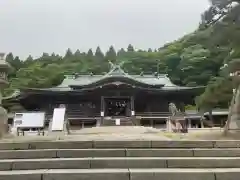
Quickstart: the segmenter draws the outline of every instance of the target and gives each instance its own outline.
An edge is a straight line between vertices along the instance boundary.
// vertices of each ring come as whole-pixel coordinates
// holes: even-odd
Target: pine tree
[[[93,55],[93,52],[91,48],[90,48],[87,53],[87,57],[91,57],[92,59]]]
[[[26,60],[27,61],[33,61],[33,57],[30,55],[29,55]]]
[[[81,53],[79,49],[78,48],[74,54],[75,57],[80,57],[81,55]]]
[[[153,52],[151,48],[149,48],[148,51],[149,53]]]
[[[104,55],[99,46],[98,46],[95,53],[95,56],[98,61],[100,61],[104,60]]]
[[[30,55],[29,55],[24,62],[25,66],[28,66],[32,63],[34,63],[33,57]]]
[[[106,52],[106,59],[112,62],[116,62],[116,59],[117,55],[115,50],[113,46],[110,46],[109,50]]]
[[[119,57],[120,58],[125,56],[126,55],[126,51],[122,48],[117,52],[117,57]]]
[[[9,64],[16,70],[16,71],[20,69],[23,65],[23,64],[19,57],[17,55],[12,62],[12,63]]]
[[[127,48],[127,51],[130,52],[134,52],[134,48],[130,43]]]
[[[13,62],[14,58],[14,57],[12,53],[8,53],[10,54],[7,54],[6,58],[6,62],[10,63]]]
[[[68,48],[64,57],[66,59],[74,57],[73,56],[73,54],[70,48]]]

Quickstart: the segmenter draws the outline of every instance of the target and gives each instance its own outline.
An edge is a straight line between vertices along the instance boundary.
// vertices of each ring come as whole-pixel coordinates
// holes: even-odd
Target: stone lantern
[[[224,134],[227,135],[228,130],[239,130],[240,128],[240,59],[233,59],[229,64],[225,64],[223,68],[222,69],[226,67],[228,68],[229,76],[231,78],[233,87],[233,95],[230,106],[229,111],[228,117],[224,130]]]
[[[10,68],[9,64],[5,61],[5,55],[4,53],[0,53],[0,137],[1,137],[8,132],[8,116],[7,111],[3,108],[2,103],[2,92],[3,88],[7,87],[8,86],[7,75],[8,71]]]
[[[7,76],[8,72],[10,68],[9,64],[5,61],[5,55],[4,53],[0,53],[0,87],[1,89],[7,86],[8,85]]]

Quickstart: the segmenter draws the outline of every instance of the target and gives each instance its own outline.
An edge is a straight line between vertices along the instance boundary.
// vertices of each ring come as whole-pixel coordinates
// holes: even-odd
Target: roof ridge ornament
[[[125,61],[123,61],[117,64],[118,63],[115,64],[109,60],[109,64],[111,65],[111,69],[113,69],[120,68],[121,70],[121,68],[125,63]]]
[[[127,73],[125,73],[125,71],[121,68],[125,62],[123,61],[118,64],[115,64],[110,61],[109,60],[109,64],[111,65],[111,68],[108,74],[109,75],[127,75]]]

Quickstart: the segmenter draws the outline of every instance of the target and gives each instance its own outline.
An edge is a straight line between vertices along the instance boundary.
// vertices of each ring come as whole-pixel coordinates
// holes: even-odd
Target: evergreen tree
[[[123,49],[125,48],[120,48],[122,49],[118,50],[117,55],[117,57],[123,57],[126,53],[127,52]]]
[[[70,48],[68,48],[64,57],[66,59],[74,57],[73,56],[73,54]]]
[[[148,51],[149,53],[153,52],[151,48],[149,48]]]
[[[78,48],[74,54],[75,57],[80,57],[81,55],[81,53],[79,49]]]
[[[23,63],[22,62],[18,56],[16,56],[12,62],[11,64],[10,62],[10,64],[16,71],[20,69],[22,66],[23,68]]]
[[[87,57],[88,57],[92,58],[93,56],[93,52],[91,48],[90,48],[87,53]]]
[[[112,62],[116,62],[116,56],[117,58],[116,52],[113,46],[110,46],[109,50],[106,52],[106,59]]]
[[[16,61],[16,64],[14,61],[14,57],[12,53],[8,53],[10,54],[7,54],[6,58],[6,62],[9,63],[10,67],[11,65],[11,69],[8,75],[8,78],[13,78],[16,76],[16,72],[19,68],[20,70],[21,65],[17,63],[20,63]]]
[[[32,64],[33,62],[34,64],[34,60],[32,56],[30,55],[29,55],[24,62],[24,66],[28,66]]]
[[[13,54],[11,53],[10,53],[6,55],[6,62],[10,63],[11,64],[13,62],[14,58]]]
[[[33,61],[33,57],[30,55],[29,55],[26,60],[27,61],[32,62]],[[54,54],[54,53],[53,52],[53,54]],[[52,54],[52,56],[53,56],[53,55]]]
[[[98,61],[100,61],[104,60],[104,55],[101,50],[99,46],[98,46],[95,53],[95,56]]]
[[[127,51],[130,52],[134,52],[134,48],[130,43],[127,48]]]

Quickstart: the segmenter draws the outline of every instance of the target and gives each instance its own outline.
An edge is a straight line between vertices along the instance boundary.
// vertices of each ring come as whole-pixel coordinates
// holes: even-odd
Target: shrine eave
[[[82,89],[73,89],[69,87],[63,88],[56,87],[54,88],[25,88],[21,89],[21,93],[38,93],[42,94],[49,93],[86,93],[89,91],[93,91],[99,89],[101,89],[101,87],[88,88]],[[138,86],[132,88],[135,89],[146,91],[165,92],[183,92],[196,91],[200,90],[201,91],[205,89],[205,86],[191,87],[172,86],[165,86],[158,88],[147,88],[137,87]]]
[[[34,96],[50,96],[67,95],[74,96],[83,95],[89,92],[95,92],[93,91],[97,89],[85,90],[74,90],[70,88],[46,88],[42,89],[36,88],[23,88],[17,93],[11,96],[3,98],[3,104],[5,103],[14,102],[18,102],[19,100],[23,100],[33,95]],[[185,96],[185,95],[190,97],[199,95],[200,94],[204,91],[205,87],[204,86],[198,87],[182,87],[176,86],[178,87],[164,87],[157,89],[140,89],[143,91],[148,91],[148,92],[161,95],[170,93],[171,94],[179,94],[179,96]]]

